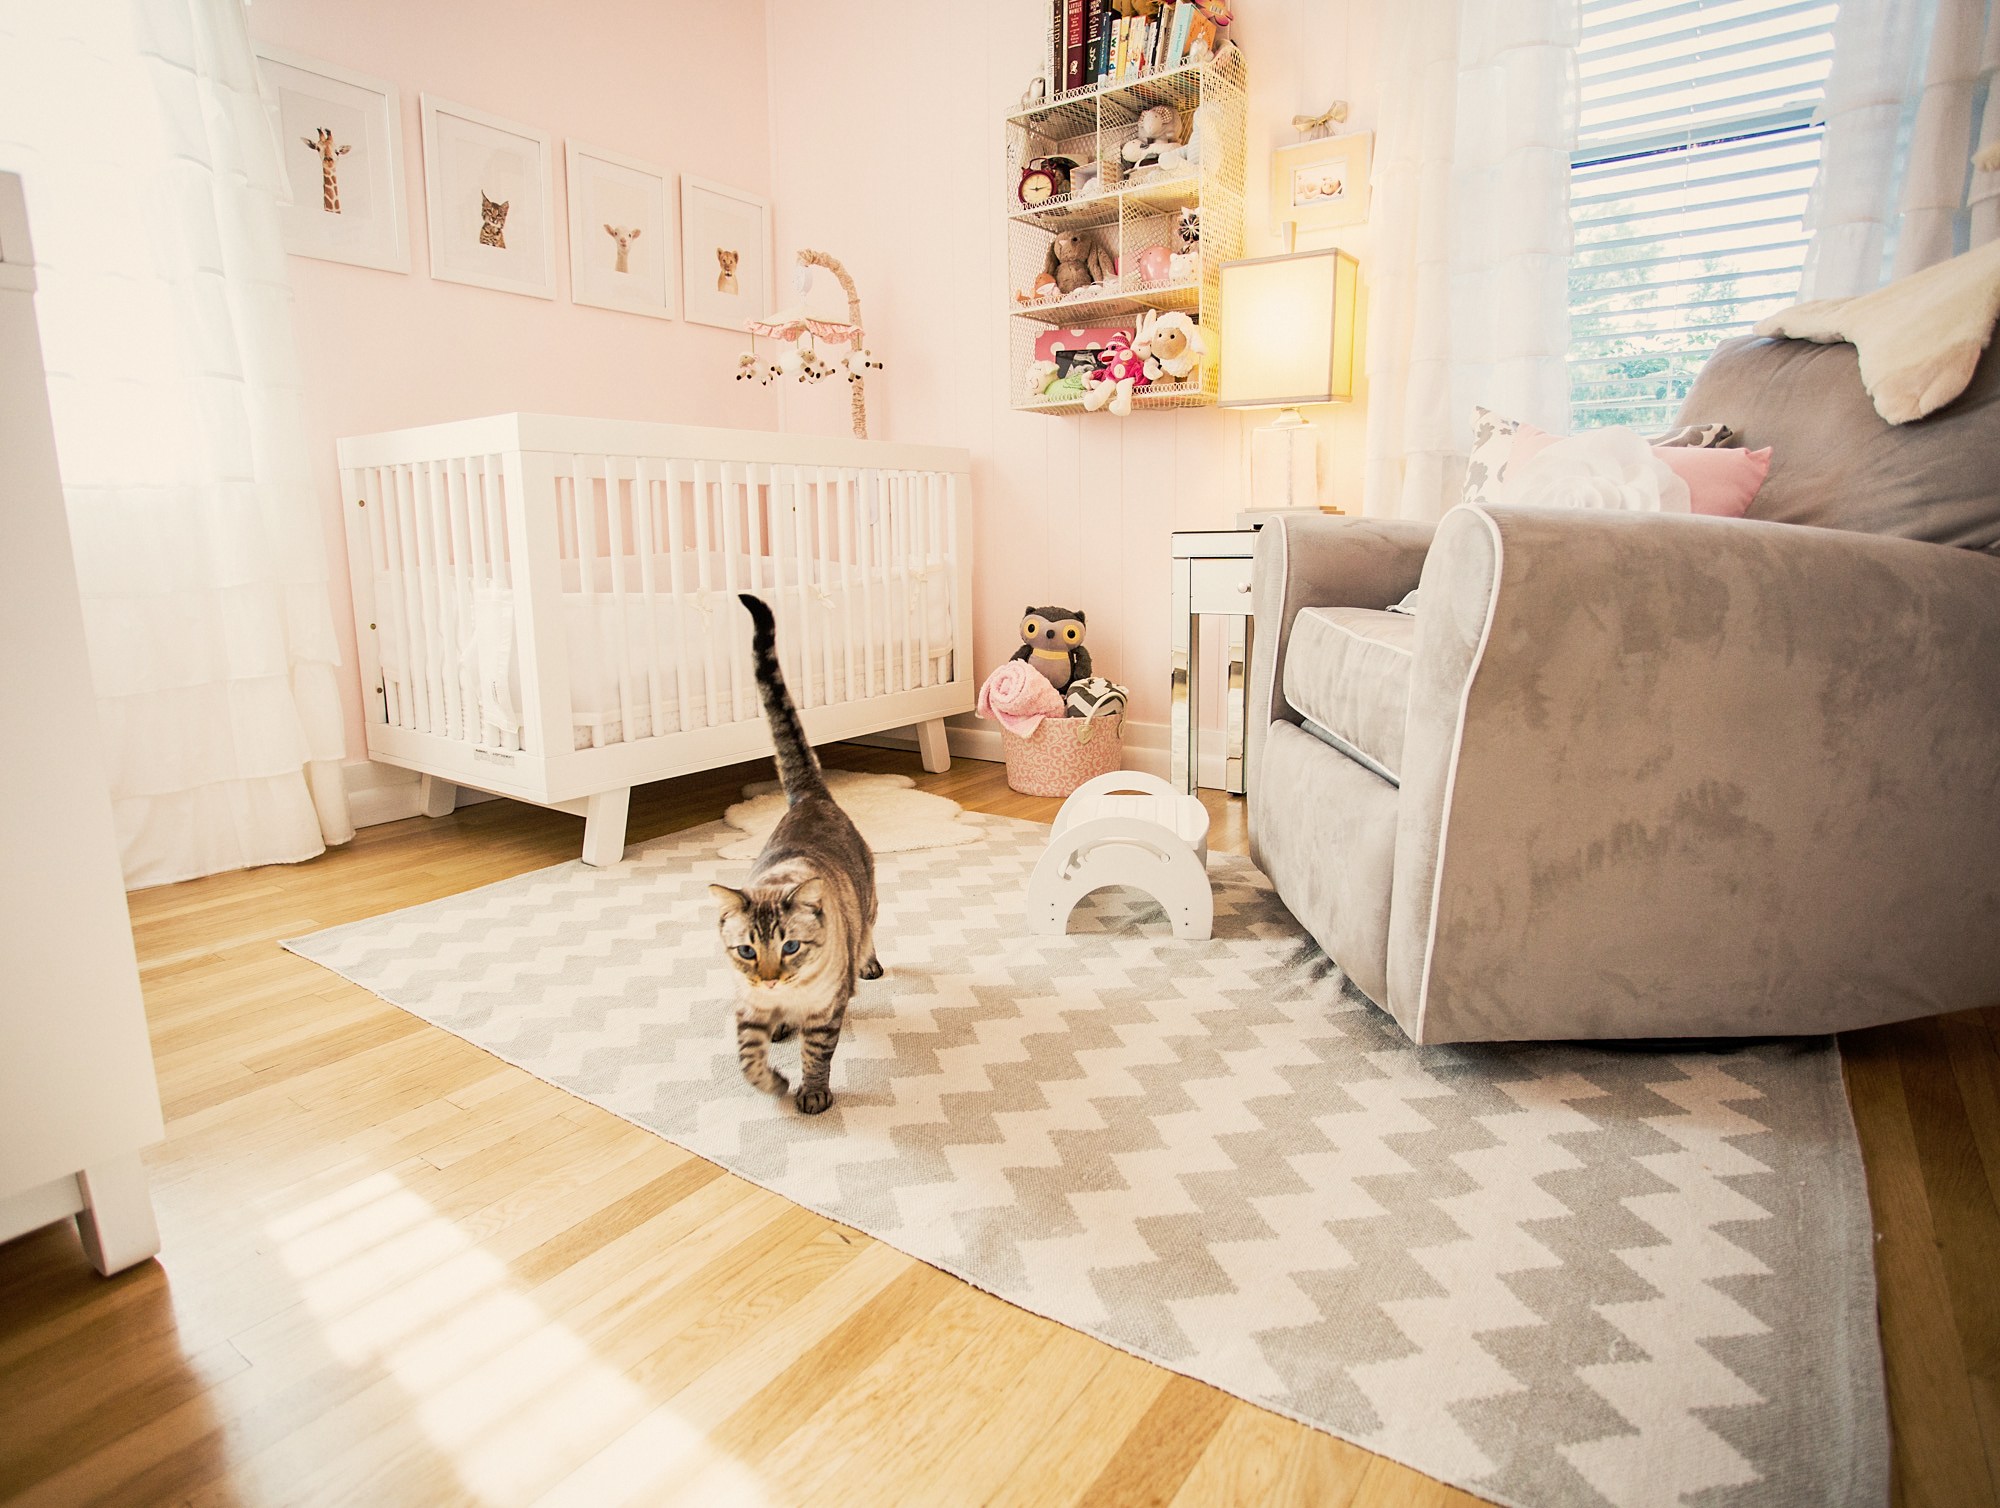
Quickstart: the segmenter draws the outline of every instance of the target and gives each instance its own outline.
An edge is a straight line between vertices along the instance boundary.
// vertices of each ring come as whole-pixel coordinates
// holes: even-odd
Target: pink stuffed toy
[[[1097,367],[1086,376],[1082,402],[1088,412],[1107,408],[1113,415],[1126,416],[1131,412],[1133,391],[1151,385],[1146,373],[1144,358],[1134,350],[1130,334],[1121,331],[1107,341],[1100,354]]]
[[[982,685],[977,698],[976,711],[980,717],[997,719],[1010,732],[1022,738],[1032,738],[1044,717],[1065,717],[1064,699],[1045,675],[1023,660],[1008,660],[993,671]]]

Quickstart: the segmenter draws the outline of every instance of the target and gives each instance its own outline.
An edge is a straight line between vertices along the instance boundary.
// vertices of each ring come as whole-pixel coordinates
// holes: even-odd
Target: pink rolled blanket
[[[999,720],[1007,731],[1024,738],[1033,736],[1044,717],[1062,718],[1065,714],[1063,697],[1043,674],[1023,660],[1008,660],[994,670],[984,682],[978,694],[976,710],[979,716]]]

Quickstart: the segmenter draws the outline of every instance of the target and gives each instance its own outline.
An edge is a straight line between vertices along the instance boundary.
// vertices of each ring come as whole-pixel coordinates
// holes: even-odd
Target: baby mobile
[[[845,322],[807,316],[802,310],[782,312],[768,319],[747,321],[746,328],[753,338],[752,349],[740,355],[736,380],[756,380],[765,386],[787,375],[810,385],[844,373],[850,384],[853,431],[855,438],[867,439],[864,382],[866,372],[883,370],[883,364],[865,347],[858,292],[851,276],[837,259],[812,249],[798,252],[794,283],[802,297],[810,291],[813,267],[824,267],[832,273],[847,296],[849,317]],[[771,361],[760,360],[754,343],[758,336],[778,341],[791,347]],[[819,352],[819,343],[850,348],[831,364]]]

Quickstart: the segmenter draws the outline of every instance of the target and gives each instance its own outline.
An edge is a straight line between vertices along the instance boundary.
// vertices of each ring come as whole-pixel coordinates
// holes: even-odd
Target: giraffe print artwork
[[[511,201],[494,202],[482,192],[482,221],[478,244],[503,250],[507,248],[504,238],[504,226]]]
[[[616,248],[614,272],[621,274],[629,274],[628,255],[630,244],[642,234],[640,227],[622,230],[608,223],[603,226],[605,233],[613,239]]]
[[[735,295],[739,290],[736,270],[740,259],[740,251],[718,248],[716,252],[720,268],[717,281],[717,292]]]
[[[352,144],[335,144],[332,131],[324,127],[318,127],[314,135],[302,138],[306,147],[316,152],[320,158],[322,173],[322,211],[329,214],[341,214],[341,208],[337,176],[336,157],[349,153]]]

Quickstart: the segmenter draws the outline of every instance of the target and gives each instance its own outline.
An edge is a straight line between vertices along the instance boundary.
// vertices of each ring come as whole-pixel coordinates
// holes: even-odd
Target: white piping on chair
[[[1346,635],[1361,644],[1382,648],[1391,652],[1400,653],[1407,658],[1413,658],[1413,649],[1388,640],[1361,633],[1348,625],[1330,618],[1322,617],[1317,619],[1328,628]],[[1301,609],[1301,615],[1307,611],[1324,612],[1325,609]]]
[[[1493,575],[1482,631],[1466,675],[1458,709],[1447,779],[1441,806],[1438,843],[1434,861],[1432,893],[1417,1005],[1415,1039],[1421,1041],[1427,1008],[1452,807],[1470,697],[1491,634],[1504,570],[1504,543],[1496,521],[1484,508],[1472,507],[1472,511],[1485,523],[1493,543]]]

